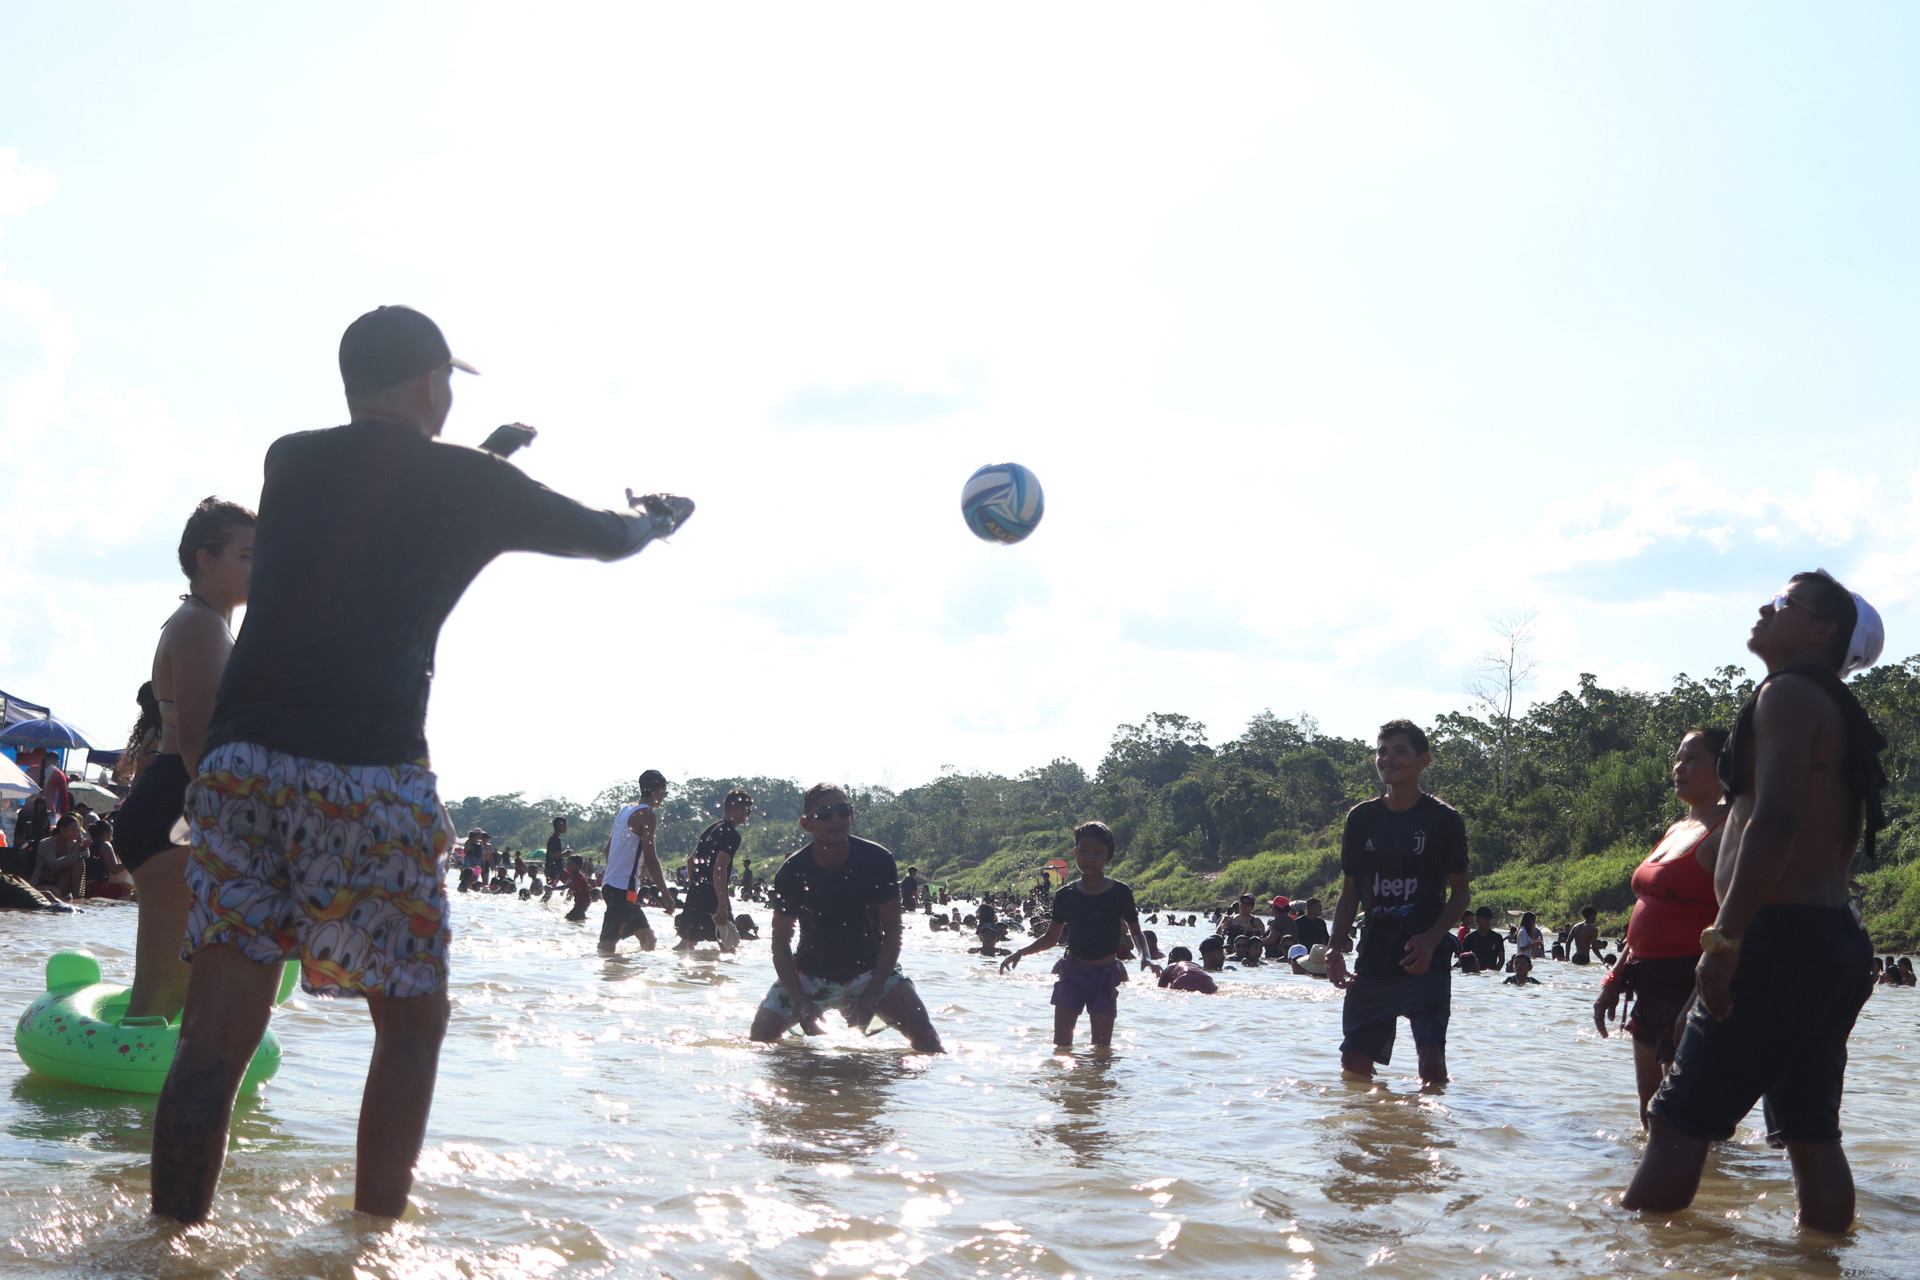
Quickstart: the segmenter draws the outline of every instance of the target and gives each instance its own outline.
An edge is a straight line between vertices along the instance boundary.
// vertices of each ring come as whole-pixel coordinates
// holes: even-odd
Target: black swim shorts
[[[149,859],[173,846],[172,831],[183,815],[185,796],[190,780],[182,757],[177,752],[157,755],[145,768],[113,818],[115,852],[129,871],[136,870]]]
[[[1777,905],[1762,906],[1743,936],[1739,963],[1729,986],[1735,1009],[1725,1021],[1715,1021],[1700,1003],[1693,1008],[1667,1078],[1651,1104],[1653,1114],[1680,1131],[1700,1139],[1727,1140],[1756,1102],[1762,1099],[1769,1143],[1839,1141],[1839,1115],[1850,1031],[1871,990],[1871,943],[1847,906]]]
[[[1359,1053],[1380,1064],[1390,1064],[1398,1017],[1407,1017],[1416,1047],[1428,1044],[1444,1044],[1450,1013],[1450,970],[1438,948],[1434,960],[1425,974],[1405,977],[1356,978],[1346,991],[1342,1019],[1344,1036],[1340,1049],[1342,1053]]]
[[[609,886],[602,886],[602,895],[605,905],[599,943],[603,949],[612,949],[624,937],[651,931],[644,909],[637,903],[628,901],[625,891]]]

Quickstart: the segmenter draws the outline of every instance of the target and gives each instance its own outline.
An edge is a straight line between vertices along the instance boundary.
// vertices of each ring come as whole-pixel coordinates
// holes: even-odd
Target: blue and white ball
[[[1008,544],[1020,542],[1033,532],[1044,514],[1044,496],[1038,478],[1026,467],[1013,463],[986,465],[974,472],[963,488],[961,506],[967,525],[975,535],[983,540]]]

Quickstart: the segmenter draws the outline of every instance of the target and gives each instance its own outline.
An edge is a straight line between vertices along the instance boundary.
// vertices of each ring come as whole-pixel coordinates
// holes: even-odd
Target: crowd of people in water
[[[359,1123],[354,1206],[390,1218],[405,1211],[448,1022],[449,862],[459,890],[566,903],[565,919],[585,922],[599,899],[598,950],[657,946],[649,908],[670,918],[680,948],[734,949],[763,933],[750,904],[763,910],[773,978],[748,1032],[759,1043],[819,1033],[835,1011],[853,1028],[893,1027],[917,1053],[942,1053],[939,1031],[902,963],[906,919],[964,934],[1005,973],[1053,948],[1054,1043],[1070,1048],[1083,1014],[1094,1046],[1110,1046],[1130,963],[1176,991],[1218,992],[1220,976],[1277,964],[1342,992],[1341,1072],[1364,1081],[1391,1063],[1404,1020],[1422,1087],[1443,1088],[1454,974],[1529,987],[1543,961],[1605,968],[1592,1016],[1599,1035],[1630,1035],[1647,1144],[1622,1205],[1667,1213],[1692,1202],[1712,1143],[1728,1139],[1756,1104],[1792,1164],[1803,1226],[1839,1231],[1854,1220],[1854,1194],[1838,1126],[1849,1033],[1875,985],[1913,985],[1911,961],[1873,957],[1849,875],[1884,825],[1882,739],[1843,679],[1877,661],[1884,637],[1872,606],[1821,570],[1797,574],[1761,608],[1745,643],[1768,671],[1733,725],[1693,728],[1675,745],[1671,784],[1685,811],[1632,874],[1633,910],[1623,938],[1604,939],[1592,908],[1548,937],[1533,913],[1502,929],[1472,895],[1465,819],[1421,784],[1432,758],[1425,732],[1404,718],[1380,726],[1374,761],[1381,791],[1345,817],[1335,900],[1241,897],[1197,942],[1161,953],[1154,925],[1199,927],[1200,913],[1142,909],[1113,870],[1116,832],[1091,817],[1072,829],[1073,878],[957,902],[854,831],[855,807],[840,784],[811,786],[797,816],[806,841],[762,879],[738,854],[754,797],[729,791],[684,867],[664,873],[654,838],[668,779],[648,769],[601,850],[575,851],[560,817],[543,852],[496,850],[484,829],[456,836],[438,796],[423,727],[439,630],[467,585],[506,550],[620,561],[686,524],[694,504],[675,495],[626,493],[625,509],[593,509],[539,485],[506,460],[537,433],[510,423],[474,449],[439,441],[460,362],[433,321],[406,307],[382,307],[353,321],[338,348],[349,424],[282,437],[266,451],[259,513],[210,497],[189,516],[178,549],[188,591],[162,627],[129,753],[131,789],[109,823],[44,795],[19,830],[21,877],[57,900],[131,882],[139,921],[129,1016],[179,1017],[179,1045],[153,1120],[151,1196],[156,1213],[191,1223],[210,1212],[241,1075],[265,1029],[283,959],[298,958],[308,994],[365,998],[376,1033]]]

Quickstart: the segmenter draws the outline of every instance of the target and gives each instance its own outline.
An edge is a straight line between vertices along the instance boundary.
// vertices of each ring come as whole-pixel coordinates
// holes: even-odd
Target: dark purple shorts
[[[1077,1014],[1083,1009],[1089,1014],[1111,1016],[1117,1014],[1117,987],[1128,980],[1124,965],[1117,960],[1105,965],[1094,965],[1076,959],[1069,955],[1060,960],[1052,970],[1057,978],[1051,998],[1053,1007],[1071,1010]]]

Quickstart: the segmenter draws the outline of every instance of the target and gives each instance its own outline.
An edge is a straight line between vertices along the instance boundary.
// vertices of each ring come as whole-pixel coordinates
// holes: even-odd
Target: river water
[[[1449,1058],[1455,1082],[1440,1096],[1418,1093],[1404,1023],[1392,1074],[1370,1087],[1338,1075],[1339,996],[1324,983],[1266,968],[1224,975],[1220,996],[1160,992],[1138,978],[1124,988],[1114,1051],[1053,1052],[1047,956],[1003,979],[959,937],[910,924],[906,958],[950,1052],[918,1061],[890,1031],[868,1039],[839,1025],[823,1040],[754,1047],[745,1032],[772,975],[765,942],[747,942],[738,957],[596,956],[593,928],[563,922],[559,906],[456,894],[453,1013],[432,1120],[408,1220],[384,1226],[350,1213],[354,1124],[371,1035],[362,1007],[297,996],[274,1016],[286,1052],[279,1076],[241,1110],[213,1221],[190,1231],[159,1225],[146,1214],[150,1100],[33,1078],[10,1056],[0,1117],[0,1272],[53,1276],[442,1277],[602,1276],[747,1277],[1271,1277],[1915,1276],[1920,1245],[1920,1115],[1913,1075],[1917,991],[1880,988],[1856,1030],[1844,1125],[1860,1191],[1860,1223],[1847,1238],[1798,1236],[1787,1164],[1748,1127],[1715,1155],[1696,1207],[1669,1220],[1643,1219],[1616,1206],[1640,1150],[1628,1042],[1596,1036],[1588,1013],[1599,971],[1544,963],[1542,988],[1502,988],[1494,978],[1456,978]],[[63,945],[93,949],[112,981],[129,975],[134,909],[104,903],[67,918],[0,913],[0,1007],[17,1011],[41,990],[43,957]],[[1160,927],[1162,946],[1194,941],[1198,931]]]

